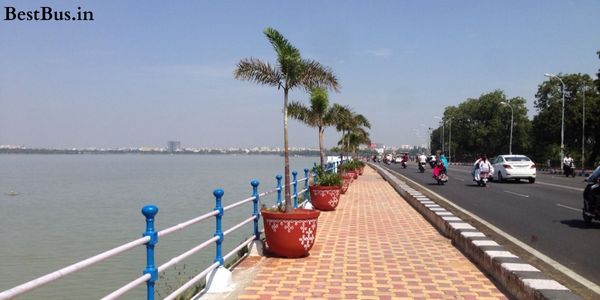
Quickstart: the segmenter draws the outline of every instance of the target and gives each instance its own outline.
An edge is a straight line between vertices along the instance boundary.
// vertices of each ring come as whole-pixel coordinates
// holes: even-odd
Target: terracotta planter
[[[349,187],[349,186],[353,179],[352,175],[348,174],[344,174],[342,175],[343,181],[342,187],[341,189],[341,193],[344,195]]]
[[[348,171],[348,174],[351,174],[353,177],[353,179],[357,179],[358,177],[358,171],[354,170],[352,171]]]
[[[317,209],[324,211],[328,211],[335,210],[339,202],[340,198],[341,186],[320,186],[316,185],[309,187],[310,197],[312,205]]]
[[[321,211],[302,209],[299,208],[290,213],[284,213],[275,211],[261,211],[265,233],[267,248],[270,253],[282,257],[295,258],[307,256],[315,241],[317,230],[317,221]]]

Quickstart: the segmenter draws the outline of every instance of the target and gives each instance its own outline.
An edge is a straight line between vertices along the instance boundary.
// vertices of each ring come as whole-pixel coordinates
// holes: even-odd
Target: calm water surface
[[[30,280],[139,237],[146,227],[139,209],[147,204],[156,204],[159,208],[155,227],[160,230],[209,212],[214,206],[213,190],[219,187],[225,189],[224,206],[251,196],[250,180],[257,179],[261,182],[259,190],[263,191],[276,187],[275,175],[283,173],[283,156],[217,155],[148,155],[125,154],[121,155],[0,155],[0,291]],[[139,276],[145,265],[145,249],[141,247],[48,285],[19,299],[98,299]],[[158,265],[211,237],[214,230],[214,220],[211,219],[160,239],[156,248]],[[191,277],[208,266],[214,257],[213,245],[164,274],[156,285],[162,299],[171,288],[181,284],[184,278]],[[250,204],[225,213],[224,230],[251,215],[252,208]],[[251,226],[247,226],[227,237],[224,245],[227,252],[252,234]],[[312,166],[318,157],[291,157],[291,169],[303,174],[303,169]],[[145,286],[128,293],[124,299],[140,299],[145,297]],[[262,200],[269,205],[275,204],[274,196]],[[17,196],[6,195],[11,191],[19,192]]]

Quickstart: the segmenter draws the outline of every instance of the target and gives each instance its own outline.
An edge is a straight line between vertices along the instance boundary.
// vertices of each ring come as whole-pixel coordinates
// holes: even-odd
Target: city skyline
[[[334,70],[342,86],[341,93],[330,93],[330,102],[348,105],[372,121],[371,140],[388,145],[427,144],[427,128],[436,127],[444,108],[497,89],[503,89],[508,97],[525,97],[531,118],[537,85],[546,80],[544,74],[585,73],[595,77],[599,62],[596,53],[600,47],[593,37],[600,36],[599,1],[531,1],[424,3],[381,1],[350,1],[346,6],[335,2],[308,1],[300,3],[260,2],[210,2],[182,1],[166,4],[162,1],[146,1],[143,6],[131,1],[5,1],[20,10],[33,10],[45,4],[56,10],[93,11],[94,20],[65,23],[56,21],[2,21],[3,46],[0,51],[0,144],[50,148],[121,147],[131,145],[164,146],[165,141],[176,139],[190,145],[210,147],[248,147],[258,145],[283,146],[282,91],[233,79],[233,70],[241,58],[254,57],[271,63],[275,62],[275,54],[262,32],[265,27],[275,27],[297,47],[305,58],[314,59]],[[318,147],[317,130],[290,119],[290,146]],[[334,147],[341,136],[333,127],[325,130],[326,148]],[[290,94],[290,99],[308,103],[308,94],[299,89]]]

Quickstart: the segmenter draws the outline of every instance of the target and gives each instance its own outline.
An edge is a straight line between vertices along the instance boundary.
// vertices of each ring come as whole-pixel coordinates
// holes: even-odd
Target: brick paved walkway
[[[393,190],[376,172],[367,167],[363,176],[353,183],[335,211],[320,213],[316,242],[308,257],[299,259],[263,258],[256,264],[257,274],[236,297],[242,299],[506,299],[503,293],[478,269],[443,237]]]

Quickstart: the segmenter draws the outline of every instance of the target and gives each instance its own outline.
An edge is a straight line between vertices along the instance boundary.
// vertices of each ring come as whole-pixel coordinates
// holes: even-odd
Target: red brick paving
[[[409,205],[374,171],[367,167],[363,175],[352,184],[335,211],[320,213],[316,242],[308,257],[298,259],[266,258],[257,265],[258,274],[237,297],[241,299],[508,299],[489,279],[443,237],[417,212]]]

